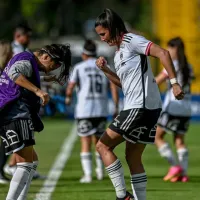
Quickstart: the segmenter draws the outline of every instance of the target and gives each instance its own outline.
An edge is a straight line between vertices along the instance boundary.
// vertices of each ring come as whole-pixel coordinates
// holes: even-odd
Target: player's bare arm
[[[104,57],[99,57],[96,62],[96,64],[99,68],[100,69],[101,69],[109,80],[116,85],[121,88],[122,88],[122,86],[119,78],[113,71],[108,68],[106,63],[107,63]]]
[[[45,92],[38,88],[33,84],[24,76],[21,74],[22,75],[18,75],[20,76],[16,78],[15,83],[22,87],[27,89],[32,92],[33,92],[39,97],[42,99],[42,105],[46,105],[49,101],[49,97],[48,93]]]
[[[156,82],[158,85],[164,82],[164,80],[165,82],[167,78],[168,80],[168,76],[162,72],[158,74],[155,78]]]
[[[150,56],[156,57],[160,59],[160,60],[167,72],[172,86],[173,88],[173,92],[176,99],[180,100],[184,98],[184,93],[181,87],[177,81],[176,79],[176,75],[175,68],[174,68],[172,60],[168,51],[155,44],[152,44],[150,48]]]
[[[66,92],[66,97],[65,102],[68,106],[71,102],[73,91],[76,85],[76,83],[70,82],[67,87]]]

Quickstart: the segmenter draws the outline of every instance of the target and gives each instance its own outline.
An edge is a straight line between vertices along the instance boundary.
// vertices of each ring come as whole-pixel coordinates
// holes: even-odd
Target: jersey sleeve
[[[78,79],[78,70],[77,66],[75,66],[71,74],[70,75],[69,82],[73,83],[77,83]]]
[[[129,44],[129,46],[130,50],[135,52],[139,54],[149,55],[150,48],[153,43],[154,42],[152,42],[148,40],[144,37],[142,36],[136,35],[134,36],[133,36]]]
[[[29,60],[24,60],[22,61],[18,61],[13,64],[10,68],[8,72],[8,75],[10,79],[14,81],[21,75],[23,75],[28,78],[31,77],[33,71],[32,66]]]

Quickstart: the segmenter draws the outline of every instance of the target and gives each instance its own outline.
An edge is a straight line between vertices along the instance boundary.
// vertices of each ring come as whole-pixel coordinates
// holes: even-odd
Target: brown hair
[[[0,70],[3,71],[7,64],[10,59],[11,59],[12,55],[12,48],[10,42],[9,42],[5,40],[0,40]]]

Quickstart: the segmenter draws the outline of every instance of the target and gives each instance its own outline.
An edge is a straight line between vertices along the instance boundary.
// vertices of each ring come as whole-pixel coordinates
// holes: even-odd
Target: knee
[[[101,156],[101,154],[106,152],[112,149],[101,142],[99,140],[96,145],[96,150]]]
[[[185,143],[183,139],[184,138],[176,138],[175,141],[175,145],[177,149],[184,148],[185,148]]]

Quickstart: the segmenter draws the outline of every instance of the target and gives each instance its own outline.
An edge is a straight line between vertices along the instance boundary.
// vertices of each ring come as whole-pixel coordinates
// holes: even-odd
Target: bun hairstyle
[[[117,40],[117,37],[121,36],[123,34],[128,32],[122,19],[117,13],[110,9],[106,8],[97,18],[95,23],[95,27],[100,26],[109,30],[110,34],[112,40]]]
[[[86,40],[83,48],[83,53],[87,55],[88,56],[94,56],[95,58],[96,54],[96,43],[95,45],[94,41],[90,40]]]

